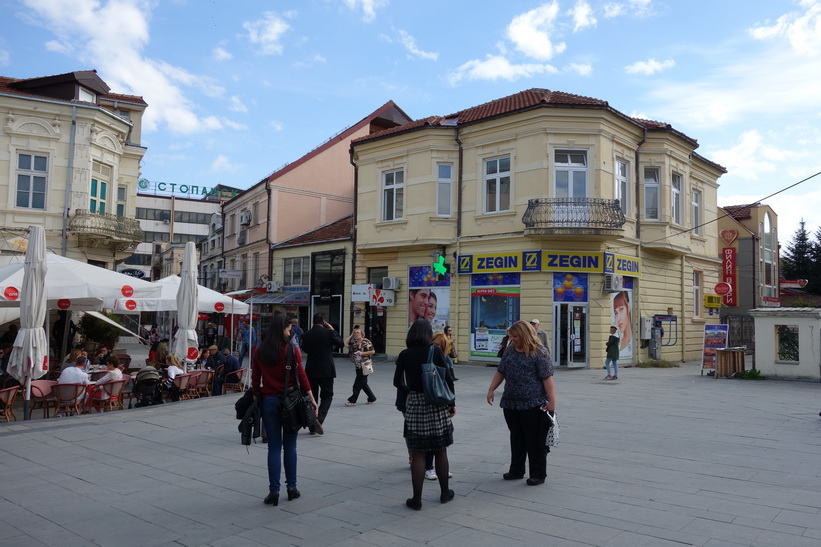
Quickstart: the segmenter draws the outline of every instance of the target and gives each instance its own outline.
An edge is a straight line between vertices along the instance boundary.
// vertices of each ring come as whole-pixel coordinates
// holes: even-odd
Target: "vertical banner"
[[[620,339],[619,361],[632,362],[634,355],[634,339],[632,313],[633,303],[632,290],[623,290],[610,295],[611,311],[611,324],[617,328],[617,334]]]
[[[409,300],[408,305],[408,325],[412,324],[417,318],[424,318],[430,322],[434,332],[443,330],[445,325],[449,324],[450,298],[450,273],[440,279],[435,275],[430,266],[410,266],[408,273]]]
[[[472,274],[471,279],[471,333],[470,355],[474,357],[496,359],[500,344],[506,334],[507,328],[519,319],[519,306],[521,298],[520,279],[520,273],[492,273],[490,274]]]
[[[722,281],[728,283],[732,288],[731,293],[723,296],[724,304],[728,306],[737,306],[737,300],[738,288],[736,282],[736,249],[732,247],[723,248],[722,257]]]
[[[728,333],[729,325],[723,324],[709,324],[704,326],[704,337],[702,363],[702,375],[704,370],[716,370],[717,349],[722,349],[727,347]]]

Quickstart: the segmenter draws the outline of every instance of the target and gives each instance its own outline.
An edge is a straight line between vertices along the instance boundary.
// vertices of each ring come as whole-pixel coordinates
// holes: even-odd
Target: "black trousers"
[[[368,385],[368,376],[364,375],[361,369],[355,369],[356,375],[353,387],[353,393],[348,399],[349,402],[356,403],[360,393],[363,389],[367,397],[368,401],[374,401],[377,399]]]
[[[525,460],[529,462],[529,477],[535,479],[546,479],[548,449],[545,445],[549,422],[547,415],[538,407],[526,410],[516,410],[504,409],[504,417],[510,432],[511,460],[509,471],[512,475],[523,476],[525,472]]]
[[[334,378],[319,378],[309,377],[309,381],[313,395],[318,405],[318,414],[317,418],[321,425],[324,422],[332,402],[334,393],[333,389],[334,385]]]

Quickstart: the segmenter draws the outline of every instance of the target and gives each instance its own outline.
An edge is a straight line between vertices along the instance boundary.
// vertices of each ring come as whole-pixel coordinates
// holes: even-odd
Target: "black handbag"
[[[429,351],[427,362],[421,365],[422,371],[422,381],[425,398],[428,404],[436,406],[446,406],[453,405],[455,401],[455,395],[446,382],[447,368],[438,366],[433,362],[434,350],[434,346],[431,345]]]
[[[302,394],[299,382],[299,373],[294,373],[296,386],[289,386],[293,360],[293,348],[289,342],[286,352],[286,367],[285,384],[286,388],[280,399],[280,408],[283,428],[290,433],[295,433],[304,428],[309,428],[314,424],[315,418],[312,401],[310,396]]]

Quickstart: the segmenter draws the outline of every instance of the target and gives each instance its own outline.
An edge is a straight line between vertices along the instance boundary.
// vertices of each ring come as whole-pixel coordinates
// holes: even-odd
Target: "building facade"
[[[393,288],[396,305],[378,310],[385,319],[387,354],[396,356],[403,347],[408,323],[423,314],[437,328],[452,325],[461,359],[494,360],[505,329],[517,320],[539,318],[556,364],[569,367],[602,366],[610,325],[617,325],[622,338],[620,362],[646,361],[650,326],[663,327],[661,357],[672,361],[699,358],[705,323],[719,321],[703,307],[704,288],[714,286],[719,276],[716,212],[717,180],[726,170],[696,153],[697,142],[666,124],[628,117],[601,100],[542,89],[533,89],[442,117],[434,116],[358,139],[351,146],[357,170],[356,228],[354,238],[354,283],[376,283],[380,289]],[[373,305],[367,304],[367,316],[374,317]]]
[[[43,226],[49,249],[65,256],[111,269],[128,257],[144,236],[135,218],[137,185],[140,172],[140,162],[147,150],[140,144],[142,115],[148,105],[141,97],[111,93],[110,88],[94,71],[79,71],[58,75],[26,79],[0,77],[0,104],[4,117],[0,127],[0,224],[6,233],[2,241],[3,251],[19,252],[15,234],[23,235],[30,225]]]

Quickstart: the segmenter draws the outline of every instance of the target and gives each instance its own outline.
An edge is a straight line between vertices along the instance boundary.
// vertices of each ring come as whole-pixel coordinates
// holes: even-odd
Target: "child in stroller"
[[[137,398],[137,402],[135,406],[138,408],[163,403],[160,389],[161,381],[161,376],[159,371],[152,366],[148,365],[139,371],[136,377],[133,392]]]

